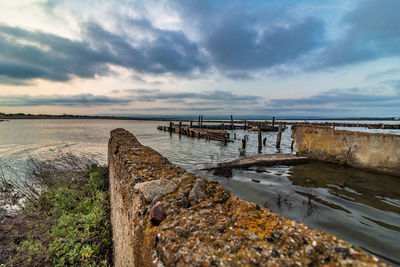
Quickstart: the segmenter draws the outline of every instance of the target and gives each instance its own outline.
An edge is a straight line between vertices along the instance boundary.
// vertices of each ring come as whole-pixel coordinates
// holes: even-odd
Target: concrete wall
[[[288,220],[260,206],[240,199],[227,191],[218,183],[195,175],[175,166],[151,148],[142,146],[132,134],[122,129],[116,129],[111,132],[108,155],[110,175],[110,196],[115,266],[236,266],[240,265],[263,266],[270,265],[274,266],[291,265],[296,266],[328,264],[333,265],[349,264],[356,266],[367,266],[382,265],[377,259],[333,236],[317,230],[311,230],[303,224]]]
[[[313,159],[328,161],[348,165],[354,167],[367,169],[379,172],[382,172],[400,176],[400,135],[360,132],[340,130],[334,130],[329,127],[322,127],[295,125],[292,128],[292,136],[295,142],[295,150],[300,155],[308,156]]]

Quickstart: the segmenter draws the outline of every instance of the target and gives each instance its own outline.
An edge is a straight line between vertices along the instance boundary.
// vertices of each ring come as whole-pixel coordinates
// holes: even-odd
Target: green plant
[[[57,182],[46,189],[42,190],[38,196],[32,195],[26,199],[24,212],[30,220],[29,224],[30,230],[26,239],[16,248],[17,252],[9,265],[38,266],[63,266],[67,265],[80,266],[110,266],[112,258],[111,226],[109,218],[110,212],[108,186],[108,169],[91,163],[81,175],[71,175],[71,172],[58,173]],[[48,177],[39,179],[48,182]],[[55,174],[44,172],[46,176]]]

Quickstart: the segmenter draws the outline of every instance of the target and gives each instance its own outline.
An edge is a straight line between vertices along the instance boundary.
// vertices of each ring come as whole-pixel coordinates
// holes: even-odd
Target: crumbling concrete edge
[[[385,133],[374,133],[344,130],[337,130],[327,126],[303,125],[292,125],[292,137],[294,140],[294,147],[297,155],[306,156],[313,160],[323,161],[352,167],[369,171],[393,175],[394,176],[400,176],[400,135]]]
[[[218,183],[187,172],[175,166],[151,148],[142,146],[132,134],[122,129],[112,130],[109,142],[108,158],[110,181],[111,222],[112,224],[115,266],[207,266],[211,265],[226,266],[251,265],[270,266],[301,266],[311,264],[366,266],[383,266],[384,264],[374,257],[336,237],[318,230],[311,230],[306,225],[286,219],[258,205],[240,199],[226,190]]]

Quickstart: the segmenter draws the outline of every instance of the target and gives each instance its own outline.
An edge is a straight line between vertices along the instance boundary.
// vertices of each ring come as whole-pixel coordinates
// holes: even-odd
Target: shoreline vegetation
[[[51,161],[29,160],[27,170],[23,178],[19,176],[11,181],[0,174],[0,198],[4,204],[21,206],[19,210],[8,213],[3,210],[0,214],[0,266],[112,266],[112,250],[108,177],[108,168],[100,166],[87,158],[80,158],[69,154]]]
[[[155,115],[154,116],[146,115],[135,116],[115,115],[83,115],[61,114],[57,115],[43,114],[36,114],[14,113],[4,113],[0,112],[0,121],[4,120],[13,119],[91,119],[124,120],[137,120],[160,121],[190,121],[197,120],[197,116],[193,115],[194,116],[186,115],[188,116],[177,115],[173,115],[160,117]],[[277,119],[282,120],[308,120],[313,121],[313,120],[336,121],[368,121],[372,120],[377,121],[400,121],[400,117],[340,117],[336,118],[314,117],[297,117],[283,116],[281,117],[277,117]],[[273,118],[272,116],[246,116],[243,115],[239,116],[237,120],[269,120]],[[229,116],[208,116],[210,117],[209,121],[216,120],[230,120]]]

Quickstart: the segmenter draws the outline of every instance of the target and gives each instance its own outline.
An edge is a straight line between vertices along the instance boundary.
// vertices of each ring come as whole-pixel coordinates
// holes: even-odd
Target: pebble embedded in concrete
[[[164,213],[162,202],[159,201],[151,208],[150,213],[150,220],[154,225],[158,225],[166,218],[165,211]]]
[[[135,185],[134,189],[139,191],[142,192],[146,200],[146,202],[150,203],[155,197],[159,196],[163,196],[167,194],[171,193],[175,191],[177,187],[175,183],[169,180],[165,179],[161,179],[159,180],[155,180],[147,182],[140,183]]]

